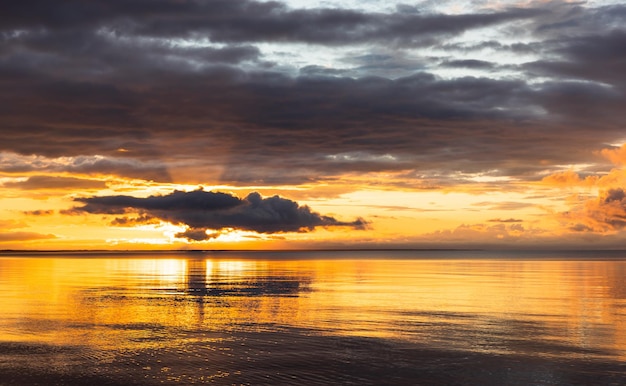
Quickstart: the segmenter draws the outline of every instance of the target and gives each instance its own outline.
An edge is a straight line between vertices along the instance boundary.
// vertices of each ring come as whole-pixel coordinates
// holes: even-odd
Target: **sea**
[[[338,385],[626,385],[626,251],[576,251],[372,250],[368,251],[252,251],[122,252],[7,252],[0,254],[0,385]]]

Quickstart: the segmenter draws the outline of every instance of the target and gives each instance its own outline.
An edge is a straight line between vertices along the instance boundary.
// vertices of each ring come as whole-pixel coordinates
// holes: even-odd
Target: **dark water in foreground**
[[[371,252],[338,252],[111,254],[0,255],[0,385],[71,385],[276,384],[505,385],[626,385],[626,252],[547,253],[495,252],[379,252]]]

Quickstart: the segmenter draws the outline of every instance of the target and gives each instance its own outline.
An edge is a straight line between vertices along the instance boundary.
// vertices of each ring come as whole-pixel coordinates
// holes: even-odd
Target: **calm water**
[[[423,384],[563,385],[578,384],[626,384],[626,252],[553,252],[549,253],[493,252],[331,252],[130,254],[0,255],[0,385],[64,385],[203,384]]]

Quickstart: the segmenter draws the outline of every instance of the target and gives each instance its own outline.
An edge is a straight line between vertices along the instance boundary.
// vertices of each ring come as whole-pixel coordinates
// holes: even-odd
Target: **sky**
[[[0,20],[0,249],[293,249],[316,248],[624,248],[626,238],[626,5],[618,1],[465,1],[429,0],[401,3],[385,1],[123,0],[91,1],[23,0],[4,5]]]

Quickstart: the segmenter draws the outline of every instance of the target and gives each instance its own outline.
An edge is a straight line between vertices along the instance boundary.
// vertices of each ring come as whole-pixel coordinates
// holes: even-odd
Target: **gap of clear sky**
[[[81,1],[24,0],[3,5],[0,24],[0,249],[257,249],[423,247],[622,248],[626,238],[626,5],[618,1],[417,1],[393,4],[386,1],[125,0]]]

